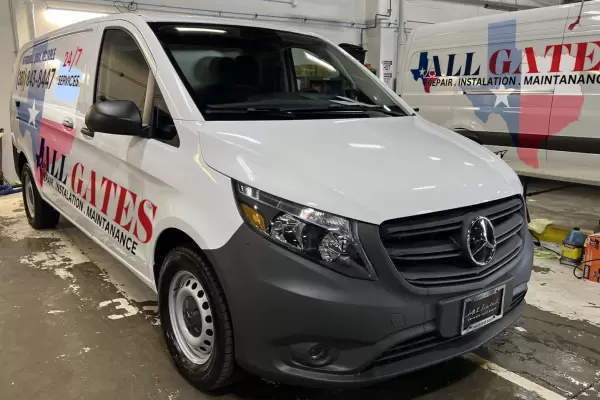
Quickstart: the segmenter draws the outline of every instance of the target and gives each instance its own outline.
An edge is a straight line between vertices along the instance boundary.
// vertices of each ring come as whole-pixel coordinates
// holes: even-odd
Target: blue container
[[[585,242],[587,238],[586,234],[580,231],[580,228],[576,227],[566,236],[563,242],[562,251],[560,262],[567,265],[578,266],[581,262],[583,258],[583,254]]]
[[[18,193],[22,191],[22,186],[20,185],[0,185],[0,196],[9,195],[9,194]]]

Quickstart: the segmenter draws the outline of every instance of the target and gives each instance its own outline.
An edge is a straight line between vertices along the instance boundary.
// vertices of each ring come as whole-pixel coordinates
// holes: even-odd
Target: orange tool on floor
[[[600,234],[596,234],[588,237],[586,243],[584,259],[583,266],[583,279],[587,279],[596,283],[600,283]]]

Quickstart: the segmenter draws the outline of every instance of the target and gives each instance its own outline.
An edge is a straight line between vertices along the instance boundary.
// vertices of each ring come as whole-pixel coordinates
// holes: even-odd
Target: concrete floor
[[[57,231],[33,231],[25,220],[20,194],[0,198],[0,391],[2,399],[58,399],[207,399],[211,398],[190,387],[173,368],[163,342],[156,316],[156,300],[153,292],[72,226],[63,222]],[[271,399],[275,400],[326,399],[514,399],[600,399],[600,285],[576,280],[568,269],[559,265],[555,259],[538,258],[536,262],[525,315],[510,328],[474,355],[457,359],[368,389],[348,391],[316,391],[268,383],[256,378],[250,378],[237,384],[218,397],[222,399]],[[571,188],[535,196],[529,206],[534,217],[561,218],[563,212],[582,212],[579,189]],[[585,199],[594,209],[577,214],[582,226],[591,218],[592,228],[600,213],[600,193],[585,191]]]
[[[543,218],[552,220],[559,226],[571,228],[576,226],[585,229],[593,229],[598,226],[600,217],[600,187],[585,186],[542,180],[532,180],[528,186],[528,205],[532,218]]]

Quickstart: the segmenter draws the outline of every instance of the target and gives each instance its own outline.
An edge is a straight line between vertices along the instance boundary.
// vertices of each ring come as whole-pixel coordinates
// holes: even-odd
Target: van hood
[[[445,210],[494,200],[522,193],[522,187],[518,178],[506,163],[489,151],[462,136],[416,117],[333,120],[262,121],[233,122],[215,121],[201,123],[200,143],[203,160],[212,168],[236,180],[285,199],[325,211],[368,223],[379,224],[385,220]]]

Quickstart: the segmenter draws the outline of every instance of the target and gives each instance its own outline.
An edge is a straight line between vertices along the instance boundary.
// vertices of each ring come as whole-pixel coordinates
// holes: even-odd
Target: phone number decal
[[[23,70],[19,71],[17,82],[17,87],[23,89],[26,87],[37,88],[43,88],[47,90],[51,87],[53,81],[56,74],[56,68],[51,69],[41,69]]]

